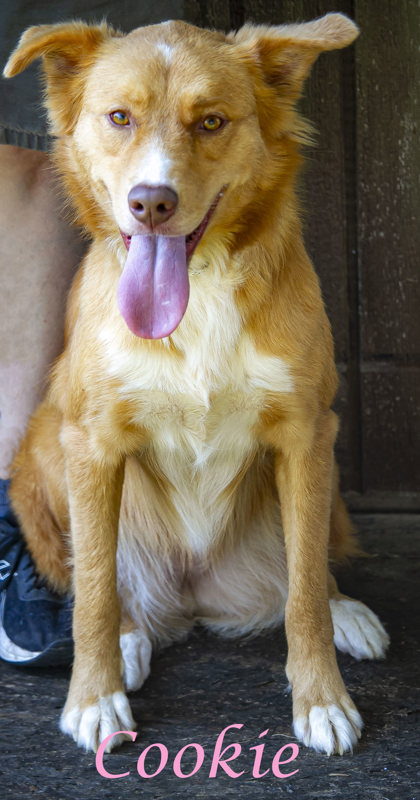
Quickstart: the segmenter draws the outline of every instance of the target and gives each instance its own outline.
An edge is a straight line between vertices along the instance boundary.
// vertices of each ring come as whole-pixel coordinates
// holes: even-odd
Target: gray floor
[[[266,741],[260,771],[268,769],[277,750],[294,740],[290,726],[291,706],[284,675],[285,643],[283,630],[251,641],[229,642],[198,632],[187,643],[170,648],[155,658],[152,674],[142,691],[132,695],[132,707],[140,728],[135,742],[104,758],[104,767],[111,773],[131,772],[128,776],[111,780],[97,774],[94,755],[83,753],[56,729],[69,678],[65,670],[23,671],[2,664],[0,697],[1,729],[0,791],[2,798],[47,798],[53,800],[116,800],[136,797],[175,800],[183,798],[246,798],[295,797],[301,800],[420,800],[419,670],[418,555],[420,536],[420,517],[411,515],[359,516],[357,520],[362,542],[372,557],[355,561],[350,570],[340,572],[341,589],[366,602],[380,615],[393,640],[388,658],[382,662],[358,662],[340,654],[338,659],[347,685],[366,723],[362,740],[354,755],[328,758],[301,748],[295,761],[280,768],[283,772],[299,771],[288,778],[276,778],[271,770],[262,779],[252,778],[254,752],[248,749]],[[219,768],[216,778],[209,777],[212,754],[218,736],[225,727],[243,723],[243,728],[226,733],[225,745],[236,741],[242,745],[242,754],[229,765],[243,776],[231,778]],[[167,767],[153,779],[140,778],[135,767],[143,749],[153,743],[163,743],[170,753]],[[193,776],[184,780],[175,775],[171,766],[176,753],[188,743],[199,743],[206,753],[202,768]],[[182,763],[185,773],[194,766],[185,758]],[[153,771],[152,756],[145,769]],[[268,729],[269,733],[259,739],[259,734]],[[292,754],[286,750],[283,759]]]

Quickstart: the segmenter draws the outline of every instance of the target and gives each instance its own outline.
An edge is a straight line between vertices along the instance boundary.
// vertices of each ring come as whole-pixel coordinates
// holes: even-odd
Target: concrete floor
[[[362,543],[372,557],[355,561],[339,578],[342,590],[366,602],[378,613],[393,640],[388,658],[382,662],[358,662],[339,653],[339,663],[347,686],[365,720],[365,730],[360,744],[352,756],[325,757],[301,747],[295,760],[279,768],[284,773],[298,772],[282,779],[274,775],[270,765],[275,754],[284,745],[295,742],[291,728],[291,702],[284,673],[285,641],[283,630],[249,641],[223,641],[199,631],[186,642],[164,651],[154,659],[152,674],[142,691],[131,696],[132,709],[140,727],[137,740],[104,758],[104,768],[111,773],[131,773],[121,778],[109,779],[97,774],[94,754],[85,754],[57,730],[58,717],[66,695],[69,674],[62,670],[24,671],[1,664],[0,713],[0,797],[10,800],[37,797],[52,800],[115,800],[138,797],[170,800],[236,798],[247,799],[295,797],[301,800],[420,800],[419,715],[420,617],[418,611],[418,557],[420,538],[420,516],[408,515],[360,515],[356,520]],[[243,775],[234,779],[219,769],[216,778],[209,777],[212,754],[219,734],[226,726],[243,723],[243,728],[227,731],[224,746],[236,741],[242,745],[242,754],[229,765]],[[152,743],[162,743],[169,751],[168,765],[155,778],[140,778],[135,765],[142,751]],[[175,775],[172,766],[176,754],[188,743],[198,743],[204,750],[204,764],[194,776],[183,779]],[[260,772],[269,771],[263,778],[252,778],[255,751],[248,748],[266,742]],[[181,766],[185,773],[192,769],[196,758],[189,762],[186,754]],[[151,755],[145,764],[148,772],[158,768]],[[287,749],[281,759],[291,757],[292,749]]]

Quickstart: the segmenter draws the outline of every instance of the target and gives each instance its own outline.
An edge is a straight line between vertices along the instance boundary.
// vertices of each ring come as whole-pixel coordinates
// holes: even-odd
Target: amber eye
[[[205,131],[210,132],[214,132],[220,129],[224,125],[224,121],[221,117],[214,115],[210,115],[203,120],[201,126]]]
[[[110,113],[109,116],[111,122],[118,126],[126,126],[130,125],[130,120],[127,114],[124,111],[118,110]]]

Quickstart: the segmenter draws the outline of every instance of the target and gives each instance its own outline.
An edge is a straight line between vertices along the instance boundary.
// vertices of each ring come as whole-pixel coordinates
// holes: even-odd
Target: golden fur
[[[197,620],[226,636],[254,632],[285,619],[289,647],[287,674],[293,690],[295,734],[307,744],[328,753],[352,749],[363,725],[339,674],[333,642],[358,658],[383,656],[388,638],[376,617],[362,604],[341,596],[328,570],[328,556],[341,557],[352,551],[351,527],[339,494],[333,452],[338,422],[331,408],[337,385],[332,339],[316,276],[302,242],[295,182],[307,129],[294,107],[304,79],[319,52],[348,45],[357,35],[356,25],[338,13],[310,23],[275,28],[248,25],[229,36],[174,22],[136,30],[124,37],[105,25],[88,26],[80,22],[28,29],[4,71],[9,78],[42,56],[49,118],[56,141],[54,158],[79,219],[93,240],[72,288],[68,306],[65,349],[53,370],[47,397],[34,415],[14,465],[12,496],[29,547],[41,573],[59,590],[74,589],[75,664],[61,727],[86,748],[95,749],[106,734],[134,726],[124,688],[137,689],[148,674],[151,647],[185,636]],[[189,265],[190,297],[185,316],[171,336],[147,341],[131,333],[117,307],[116,287],[127,256],[120,230],[131,236],[143,230],[128,209],[127,194],[146,174],[149,184],[154,170],[176,191],[180,201],[175,214],[158,228],[165,235],[187,236],[200,224],[217,197],[219,202]],[[202,120],[216,115],[226,122],[219,131],[203,133]],[[128,128],[110,124],[109,115],[119,109],[130,117]]]

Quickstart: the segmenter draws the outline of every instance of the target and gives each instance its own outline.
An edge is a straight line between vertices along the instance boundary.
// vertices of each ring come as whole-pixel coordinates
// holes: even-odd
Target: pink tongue
[[[175,237],[148,235],[136,235],[132,236],[126,262],[118,284],[117,300],[120,311],[131,331],[137,336],[148,339],[159,339],[170,335],[180,323],[187,307],[189,296],[189,284],[186,255],[186,243],[185,236]]]

